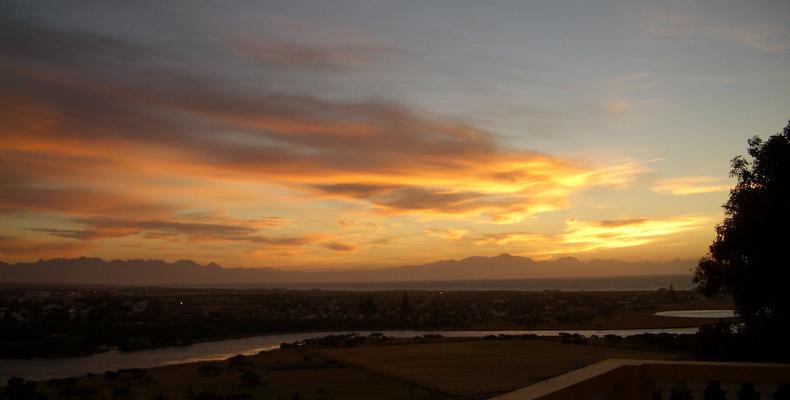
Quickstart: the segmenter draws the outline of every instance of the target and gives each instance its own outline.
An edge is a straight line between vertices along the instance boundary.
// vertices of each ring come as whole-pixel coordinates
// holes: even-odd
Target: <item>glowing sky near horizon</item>
[[[517,254],[541,259],[571,255],[584,259],[662,260],[701,257],[712,239],[731,181],[727,176],[730,158],[744,152],[747,137],[774,134],[790,119],[790,3],[786,1],[726,1],[635,2],[627,1],[530,2],[242,1],[222,2],[6,1],[0,4],[0,260],[8,262],[87,255],[109,258],[186,258],[232,266],[275,266],[321,268],[398,265],[477,255]]]

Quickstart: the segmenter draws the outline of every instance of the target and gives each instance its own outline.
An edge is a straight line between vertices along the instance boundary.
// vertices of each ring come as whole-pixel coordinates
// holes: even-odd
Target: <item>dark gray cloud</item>
[[[316,45],[261,39],[234,40],[228,45],[241,56],[267,66],[275,66],[311,70],[328,70],[335,71],[368,66],[378,56],[398,51],[395,47],[381,44]]]
[[[325,247],[331,250],[338,251],[353,251],[357,249],[357,246],[352,244],[343,243],[337,242],[329,242],[324,244],[324,248]]]
[[[183,240],[198,242],[205,241],[241,241],[264,245],[274,246],[297,247],[316,242],[316,237],[311,235],[270,237],[261,234],[258,227],[251,225],[244,225],[243,222],[229,223],[188,222],[165,220],[143,220],[139,221],[116,218],[98,217],[88,218],[76,219],[72,222],[84,225],[83,229],[41,228],[32,228],[31,230],[63,238],[83,240],[90,240],[137,235],[152,239]]]
[[[32,256],[41,257],[64,256],[71,256],[79,254],[87,248],[83,243],[68,241],[47,241],[26,239],[8,236],[0,236],[0,255],[11,256]]]

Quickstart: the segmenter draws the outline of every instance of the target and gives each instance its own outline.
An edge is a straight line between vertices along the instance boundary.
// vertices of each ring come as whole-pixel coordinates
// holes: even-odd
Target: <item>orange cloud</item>
[[[446,240],[459,240],[469,234],[469,230],[465,229],[439,228],[427,228],[425,232],[427,235],[440,238]]]
[[[65,157],[61,149],[69,149],[68,157],[99,158],[107,167],[103,172],[112,174],[111,167],[144,171],[165,170],[182,179],[226,179],[303,188],[331,196],[365,201],[383,213],[473,217],[482,216],[494,222],[516,222],[533,213],[563,208],[569,194],[588,187],[621,185],[642,169],[634,162],[601,167],[531,152],[499,150],[491,133],[443,119],[431,119],[397,105],[385,103],[339,103],[305,97],[231,95],[213,87],[178,87],[177,91],[143,92],[119,82],[114,88],[87,80],[79,85],[49,78],[42,80],[30,74],[28,83],[43,93],[38,108],[58,111],[48,126],[37,130],[26,130],[24,124],[15,128],[26,132],[26,139],[0,142],[5,148],[19,152],[20,143],[49,143],[49,148],[35,147],[42,153]],[[49,91],[65,91],[84,100],[80,103],[52,101]],[[205,135],[208,126],[220,126],[234,133],[223,135]],[[161,119],[162,109],[171,109],[170,117]],[[112,108],[111,120],[102,108]],[[83,120],[94,121],[89,127],[83,127]],[[134,151],[124,151],[130,142]]]
[[[694,176],[692,177],[680,177],[658,180],[651,186],[651,190],[660,194],[683,195],[710,193],[728,191],[732,185],[723,182],[720,178],[705,176]]]
[[[520,243],[529,242],[546,243],[552,240],[552,235],[540,234],[525,232],[505,232],[503,233],[498,233],[482,235],[476,239],[476,244],[487,244],[506,245],[512,243]]]
[[[482,235],[476,239],[476,243],[481,244],[507,245],[514,244],[529,246],[528,253],[544,255],[580,253],[598,250],[640,246],[683,232],[704,227],[710,218],[698,216],[678,216],[666,218],[633,218],[617,220],[593,221],[580,221],[573,219],[566,220],[566,228],[562,233],[548,234],[525,232],[510,232]]]
[[[219,77],[196,74],[199,69],[180,70],[162,56],[168,52],[86,32],[64,32],[34,25],[22,26],[0,15],[0,33],[20,46],[0,46],[0,58],[11,61],[0,67],[3,90],[0,97],[0,213],[35,221],[14,233],[21,237],[32,230],[76,244],[121,238],[165,240],[175,243],[239,243],[249,254],[262,254],[257,247],[275,247],[290,255],[303,246],[338,257],[357,249],[357,245],[338,240],[325,231],[326,222],[346,217],[340,213],[353,209],[355,220],[415,215],[419,220],[448,219],[513,224],[535,214],[568,207],[572,194],[595,187],[622,187],[645,169],[639,163],[626,161],[603,164],[502,147],[494,133],[449,118],[381,100],[340,101],[305,95],[281,94],[264,86],[236,86]],[[281,65],[347,65],[358,54],[377,54],[377,48],[359,47],[323,50],[264,43],[263,50],[270,50],[261,61]],[[429,235],[460,239],[467,233],[448,229],[425,231]],[[229,57],[247,57],[236,49],[225,49]],[[221,214],[201,213],[204,209],[220,210]],[[514,239],[492,238],[492,244]],[[266,230],[280,228],[276,235]]]
[[[560,242],[567,247],[569,252],[577,252],[644,245],[658,239],[693,229],[697,229],[704,226],[709,219],[705,217],[695,216],[680,216],[676,217],[654,219],[642,218],[630,219],[615,221],[589,222],[579,221],[571,219],[566,221],[567,226],[566,230],[560,237]]]

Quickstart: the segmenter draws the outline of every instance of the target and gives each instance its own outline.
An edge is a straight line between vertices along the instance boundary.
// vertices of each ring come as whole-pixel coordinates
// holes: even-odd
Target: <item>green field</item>
[[[485,398],[491,395],[509,391],[609,358],[674,359],[678,354],[625,349],[596,345],[584,345],[563,343],[557,340],[515,339],[473,340],[439,339],[423,343],[413,340],[392,344],[367,345],[354,347],[326,347],[308,346],[276,350],[238,359],[233,364],[230,360],[176,365],[144,370],[122,372],[112,379],[99,375],[37,383],[36,391],[49,398],[112,399],[179,399],[192,400],[245,399],[410,399]],[[261,378],[259,383],[244,382],[242,376],[253,372]]]

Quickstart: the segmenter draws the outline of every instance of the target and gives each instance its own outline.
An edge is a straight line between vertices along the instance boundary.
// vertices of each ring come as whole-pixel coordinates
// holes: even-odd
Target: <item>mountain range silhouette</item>
[[[267,268],[225,268],[213,262],[203,265],[190,260],[180,260],[173,262],[155,259],[106,260],[94,257],[60,258],[32,262],[11,264],[0,262],[0,283],[131,285],[203,285],[260,284],[294,282],[378,282],[476,280],[620,276],[690,274],[697,261],[677,259],[665,262],[644,261],[630,262],[619,260],[592,260],[584,262],[570,256],[546,261],[538,261],[525,257],[502,254],[494,257],[477,256],[456,260],[444,260],[426,264],[378,269],[355,269],[324,271],[302,271]]]

